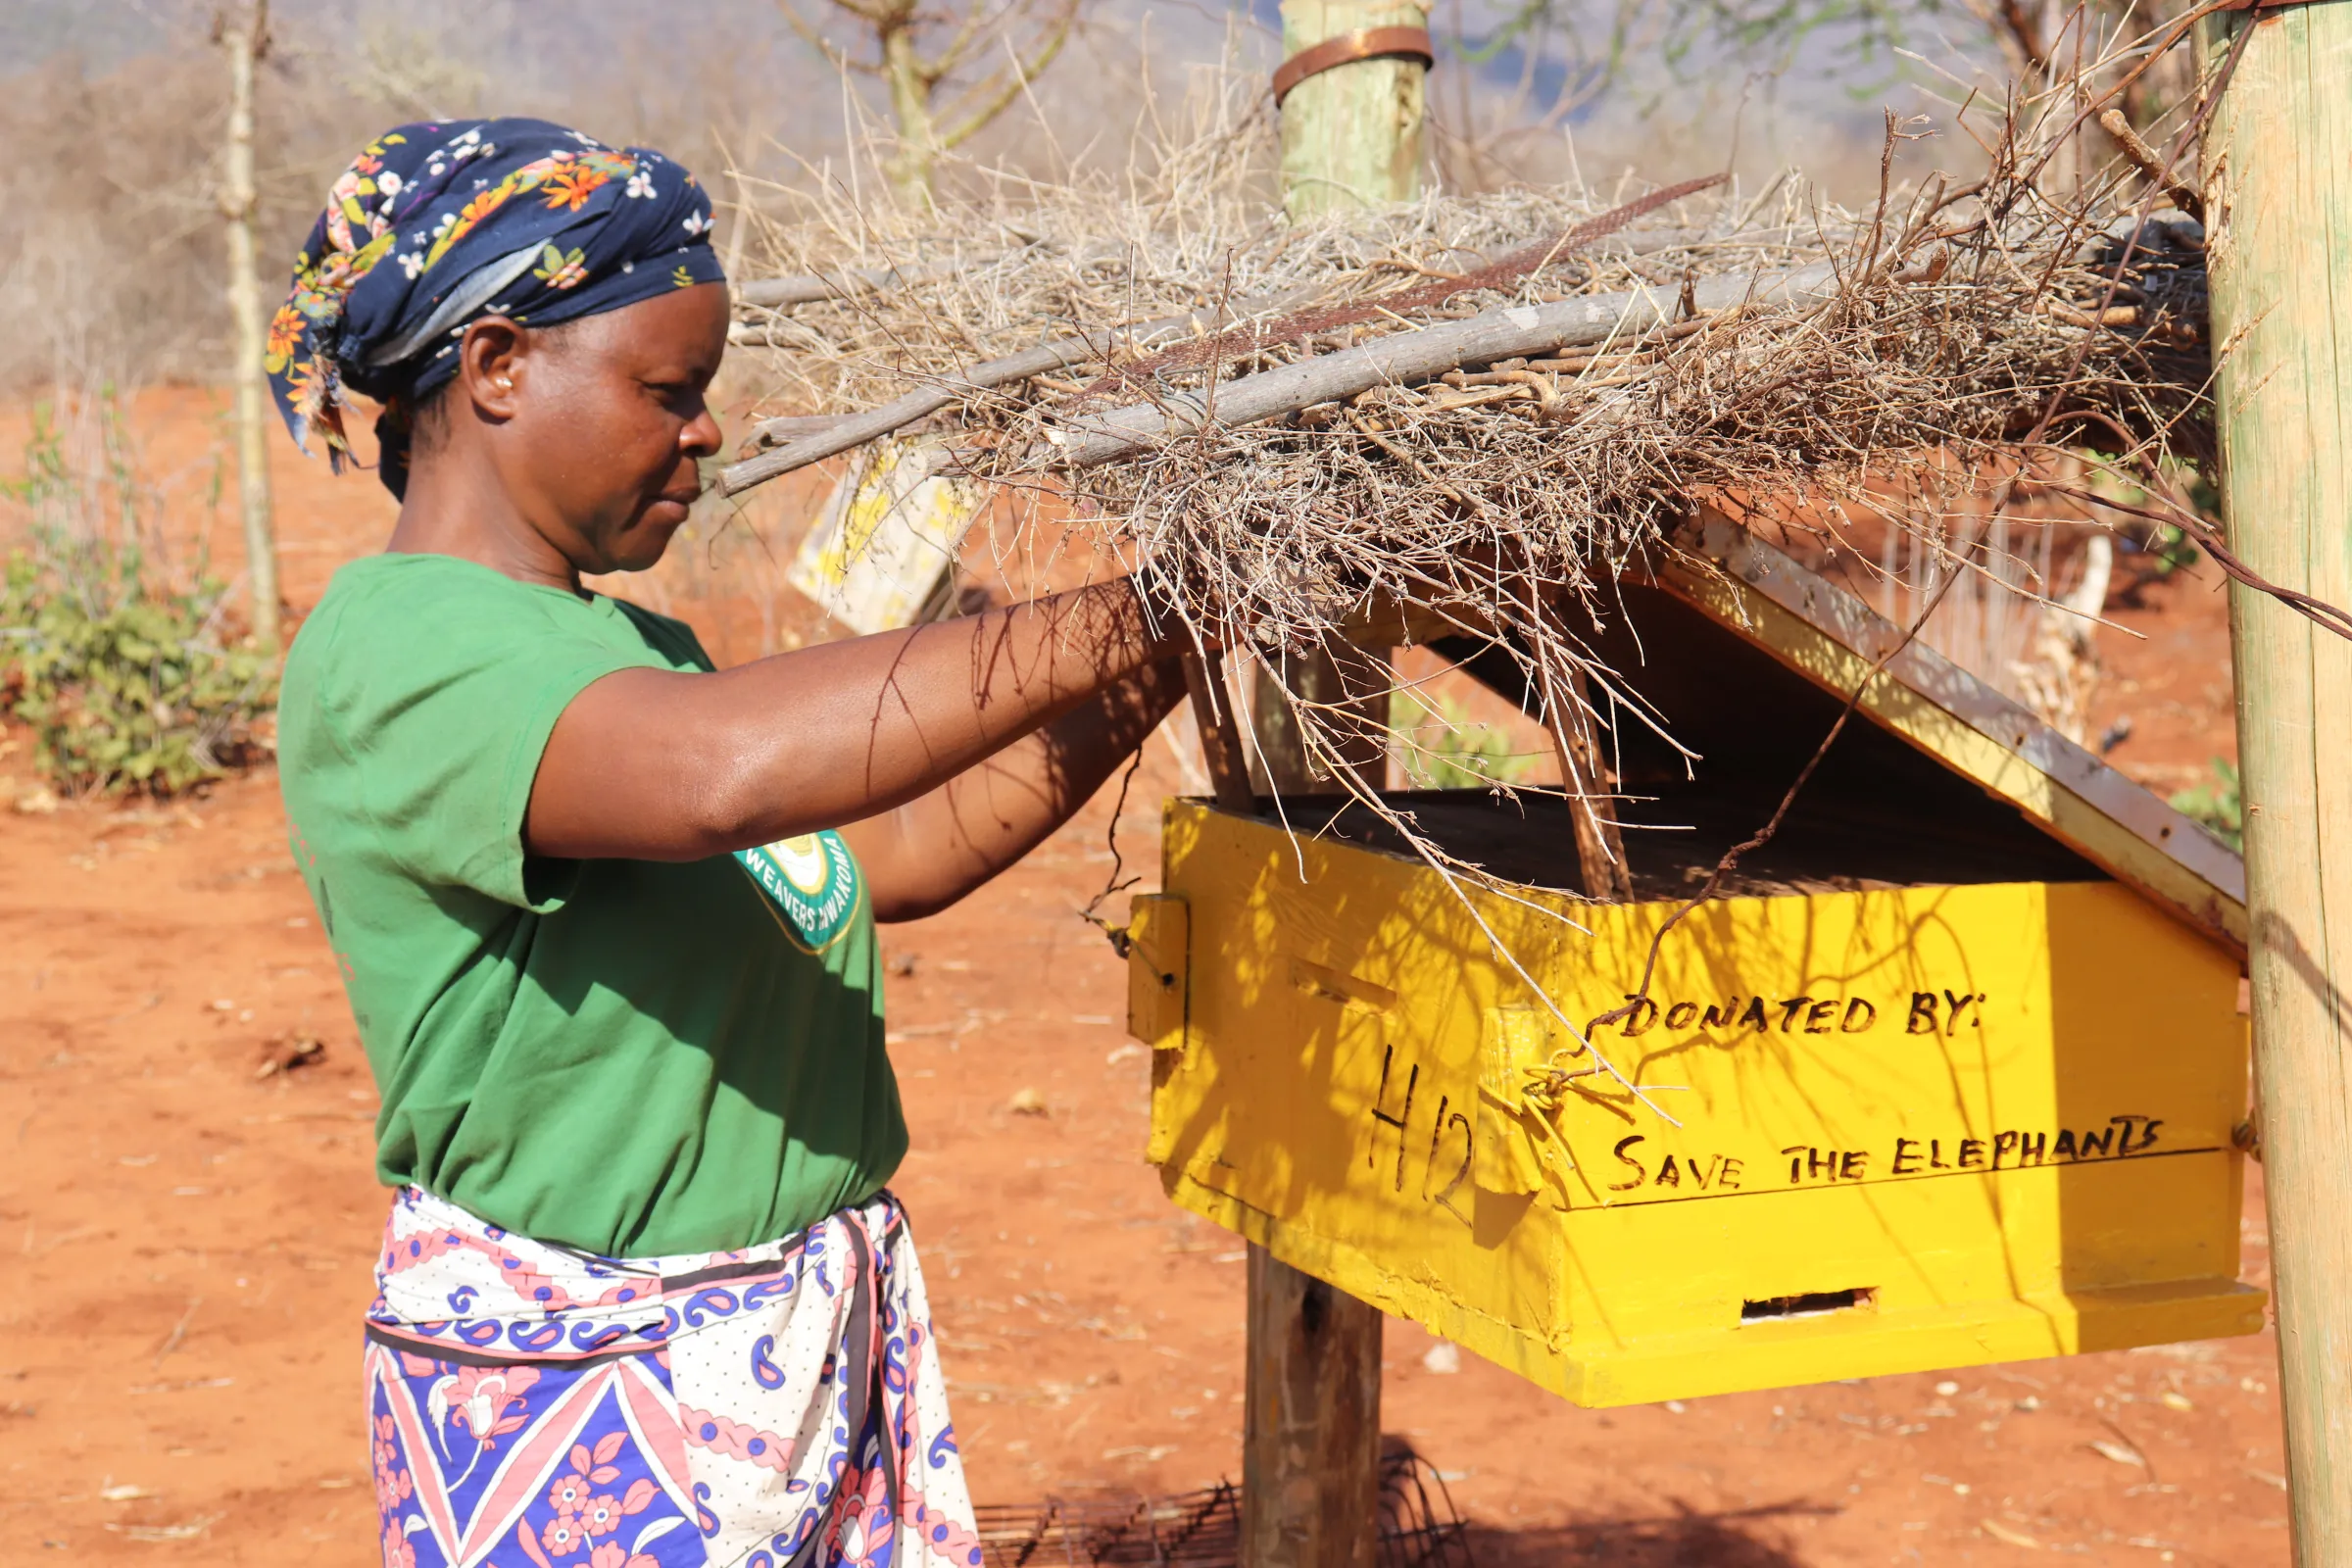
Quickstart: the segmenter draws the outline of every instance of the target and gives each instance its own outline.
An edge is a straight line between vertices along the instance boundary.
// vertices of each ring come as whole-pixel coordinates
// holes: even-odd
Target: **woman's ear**
[[[460,346],[461,361],[458,377],[470,404],[480,416],[498,422],[513,419],[520,403],[517,388],[529,352],[529,334],[522,326],[500,315],[480,317],[468,325]]]

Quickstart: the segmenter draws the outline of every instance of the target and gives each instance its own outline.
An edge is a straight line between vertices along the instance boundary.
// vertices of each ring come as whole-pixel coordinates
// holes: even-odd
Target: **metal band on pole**
[[[1391,25],[1358,29],[1329,38],[1289,58],[1272,75],[1273,94],[1278,107],[1293,89],[1307,78],[1340,66],[1370,59],[1396,57],[1417,59],[1425,68],[1434,64],[1434,43],[1426,27]]]

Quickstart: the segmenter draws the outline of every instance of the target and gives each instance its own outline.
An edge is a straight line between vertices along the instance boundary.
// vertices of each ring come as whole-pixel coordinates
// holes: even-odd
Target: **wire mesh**
[[[1113,1492],[1049,1497],[1041,1503],[983,1505],[975,1512],[990,1568],[1237,1568],[1241,1536],[1241,1489],[1223,1481],[1209,1488],[1159,1497]],[[1393,1444],[1383,1452],[1378,1504],[1377,1568],[1474,1568],[1466,1534],[1439,1473],[1409,1446]]]

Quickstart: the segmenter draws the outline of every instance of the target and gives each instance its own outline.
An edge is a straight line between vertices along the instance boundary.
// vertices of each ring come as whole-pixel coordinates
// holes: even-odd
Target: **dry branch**
[[[731,497],[772,478],[875,440],[947,408],[967,395],[1098,359],[1101,350],[1083,340],[1068,339],[984,364],[909,394],[879,409],[828,421],[829,428],[811,432],[791,416],[762,423],[754,439],[772,435],[790,444],[742,460],[722,470],[718,484],[720,492]]]
[[[735,285],[732,292],[736,305],[768,310],[782,310],[825,300],[848,299],[864,293],[925,281],[948,263],[924,267],[857,269],[746,281]]]
[[[1564,348],[1640,339],[1678,322],[1688,302],[1708,314],[1750,303],[1760,308],[1798,309],[1819,305],[1837,296],[1838,274],[1828,264],[1752,279],[1727,274],[1690,289],[1689,302],[1677,291],[1649,287],[1537,306],[1498,307],[1466,320],[1381,338],[1369,345],[1304,361],[1216,386],[1212,416],[1221,425],[1242,426],[1300,412],[1315,405],[1349,400],[1383,386],[1412,386],[1467,366],[1552,353]],[[1212,414],[1208,394],[1195,391],[1071,422],[1066,429],[1048,429],[1046,446],[1031,455],[1042,464],[1087,468],[1128,456],[1166,436],[1198,430]]]
[[[1305,338],[1375,321],[1383,318],[1399,318],[1446,304],[1459,294],[1511,290],[1554,264],[1573,260],[1652,212],[1722,183],[1727,175],[1711,174],[1656,190],[1577,224],[1563,234],[1523,247],[1495,263],[1454,275],[1416,267],[1415,270],[1431,273],[1429,281],[1395,293],[1266,321],[1228,328],[1205,339],[1165,350],[1138,364],[1114,367],[1089,392],[1144,387],[1150,381],[1183,369],[1220,370],[1223,365],[1255,351],[1264,341]]]
[[[806,416],[782,416],[762,421],[755,430],[752,445],[781,447],[744,460],[722,470],[718,489],[730,497],[774,477],[895,432],[953,405],[973,393],[1103,360],[1109,344],[1123,339],[1147,341],[1168,330],[1196,324],[1204,313],[1196,312],[1126,326],[1101,339],[1066,338],[940,377],[935,383],[865,414],[832,417],[821,431],[809,429]],[[1243,304],[1241,311],[1271,313],[1286,308],[1286,299]]]
[[[1297,305],[1309,291],[1293,292],[1117,326],[1097,337],[1067,337],[937,378],[883,407],[856,415],[776,416],[758,424],[749,447],[776,449],[757,452],[722,470],[718,488],[729,496],[895,432],[952,407],[972,394],[1054,371],[1106,361],[1113,344],[1147,347],[1172,330],[1207,331],[1228,320],[1258,324]],[[934,263],[927,267],[869,269],[829,275],[812,274],[755,281],[738,286],[738,303],[766,311],[850,298],[937,277],[956,264]],[[1596,235],[1595,244],[1618,257],[1634,257],[1690,246],[1701,238],[1694,230],[1668,228],[1645,233]],[[737,325],[736,347],[786,348],[797,346],[790,336],[779,342],[766,329]],[[1746,236],[1752,245],[1786,244],[1791,235],[1784,228]]]

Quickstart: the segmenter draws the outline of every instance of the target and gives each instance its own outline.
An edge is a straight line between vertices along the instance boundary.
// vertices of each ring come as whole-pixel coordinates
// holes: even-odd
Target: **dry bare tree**
[[[839,70],[878,78],[888,94],[897,146],[886,167],[902,199],[928,207],[938,156],[967,140],[1008,109],[1064,47],[1087,0],[963,0],[960,12],[936,10],[912,0],[813,0],[827,16],[851,23],[865,35],[857,49],[838,46],[803,8],[812,0],[777,0],[791,28]]]
[[[269,49],[269,0],[253,0],[253,5],[217,14],[214,32],[229,69],[229,95],[220,205],[226,232],[226,293],[231,318],[232,376],[239,477],[239,509],[248,562],[248,586],[252,633],[266,647],[274,648],[279,638],[278,594],[268,461],[269,391],[265,369],[267,331],[262,289],[256,263],[255,217],[259,202],[254,166],[254,90],[257,68]]]
[[[2132,37],[2163,36],[2196,0],[1443,0],[1437,24],[1451,70],[1437,146],[1448,183],[1490,189],[1538,175],[1523,154],[1613,93],[1631,99],[1642,116],[1688,117],[1694,90],[1745,93],[1773,77],[1839,84],[1850,97],[1890,89],[1905,78],[1938,96],[1978,90],[1978,115],[1990,116],[2009,91],[2030,94],[2062,82],[2086,98],[2129,76],[2117,101],[2128,123],[2142,130],[2157,124],[2188,95],[2192,73],[2189,51],[2172,48],[2143,63],[2125,46]],[[2071,145],[2066,158],[2078,164],[2085,149]],[[2117,137],[2113,150],[2132,153],[2131,143]]]

